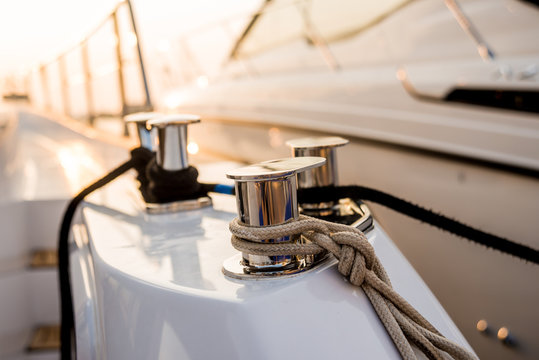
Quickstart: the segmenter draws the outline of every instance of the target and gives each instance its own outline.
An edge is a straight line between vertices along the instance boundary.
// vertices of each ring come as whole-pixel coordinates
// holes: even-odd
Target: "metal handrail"
[[[305,29],[305,36],[319,51],[322,58],[330,70],[335,71],[340,69],[341,67],[337,59],[333,54],[325,38],[320,33],[310,17],[307,6],[308,6],[309,0],[298,0],[278,6],[270,10],[267,9],[268,5],[273,4],[272,0],[265,0],[258,11],[253,14],[251,19],[240,36],[236,41],[230,53],[228,60],[239,60],[238,53],[242,44],[261,17],[268,12],[277,11],[283,8],[294,6],[297,6],[302,18]]]
[[[91,31],[79,42],[62,53],[52,61],[39,66],[39,72],[44,105],[47,110],[52,108],[51,98],[49,94],[49,81],[48,68],[54,64],[58,63],[58,67],[60,79],[60,87],[62,102],[62,110],[65,115],[70,116],[72,107],[69,92],[70,85],[66,69],[66,56],[76,51],[80,51],[82,63],[81,68],[83,79],[88,123],[93,126],[95,118],[102,116],[123,116],[136,111],[149,111],[153,109],[142,53],[133,7],[130,0],[123,0],[117,4],[109,14]],[[117,83],[119,87],[121,106],[121,114],[98,114],[95,108],[92,81],[97,77],[90,65],[90,53],[88,44],[91,38],[111,20],[116,41],[114,52],[117,65]],[[126,94],[126,80],[124,76],[124,58],[122,54],[122,38],[119,23],[119,10],[126,6],[132,31],[136,40],[136,53],[145,97],[144,104],[134,105],[128,105]]]
[[[482,59],[486,61],[491,61],[495,59],[495,54],[491,47],[487,43],[475,26],[463,11],[459,5],[456,0],[445,0],[444,2],[455,18],[459,25],[462,29],[475,43],[477,47],[477,50]]]

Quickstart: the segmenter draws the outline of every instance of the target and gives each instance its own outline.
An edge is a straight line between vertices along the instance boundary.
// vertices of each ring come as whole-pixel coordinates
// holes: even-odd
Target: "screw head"
[[[477,330],[482,333],[486,333],[488,329],[489,326],[487,321],[483,319],[482,319],[477,322],[476,327]]]
[[[508,328],[506,327],[502,327],[498,330],[497,334],[497,337],[500,341],[505,342],[509,341],[510,337],[510,332]]]

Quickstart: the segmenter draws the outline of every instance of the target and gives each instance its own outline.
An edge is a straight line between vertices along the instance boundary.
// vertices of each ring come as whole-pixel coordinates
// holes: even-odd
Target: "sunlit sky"
[[[61,52],[77,43],[102,20],[116,4],[116,0],[0,0],[0,52],[0,78],[7,75],[24,73],[32,67],[55,58]],[[251,12],[259,6],[261,0],[198,0],[194,1],[180,0],[132,0],[143,42],[148,43],[157,43],[163,39],[170,39],[209,23],[238,14]]]

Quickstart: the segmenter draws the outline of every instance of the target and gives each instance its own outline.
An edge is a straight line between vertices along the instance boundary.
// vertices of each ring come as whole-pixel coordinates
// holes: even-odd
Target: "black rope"
[[[469,240],[504,253],[509,254],[533,263],[539,264],[539,251],[532,248],[498,236],[484,232],[425,208],[376,189],[360,186],[343,186],[333,187],[321,187],[298,190],[298,203],[311,203],[333,201],[344,198],[360,199],[374,202],[385,206],[403,214]]]
[[[139,189],[143,198],[146,202],[150,202],[150,196],[148,193],[149,180],[146,174],[146,168],[148,164],[155,158],[155,154],[150,150],[143,147],[139,147],[131,150],[131,158],[135,161],[134,168],[137,173],[137,179],[139,183]]]
[[[146,169],[146,177],[149,179],[147,191],[150,203],[165,203],[175,201],[194,199],[207,195],[207,187],[198,182],[198,171],[195,167],[191,166],[181,170],[175,171],[166,170],[158,166],[155,157],[148,165]]]
[[[75,337],[74,318],[74,312],[71,291],[69,264],[69,236],[72,220],[76,210],[81,201],[88,195],[94,191],[107,184],[137,165],[137,160],[133,158],[114,169],[108,174],[86,188],[73,198],[68,205],[64,214],[60,229],[58,245],[58,264],[60,295],[61,329],[61,359],[65,360],[71,359],[72,351],[72,341]]]

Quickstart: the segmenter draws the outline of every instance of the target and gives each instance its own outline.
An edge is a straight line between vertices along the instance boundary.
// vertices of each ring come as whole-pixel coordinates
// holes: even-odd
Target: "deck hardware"
[[[504,327],[499,328],[497,335],[498,340],[504,344],[510,346],[515,346],[516,343],[514,338],[513,335],[508,328],[504,326]]]
[[[264,162],[229,171],[227,177],[235,180],[236,199],[238,212],[240,221],[248,225],[258,227],[282,224],[293,219],[298,219],[299,213],[297,198],[296,174],[322,165],[327,161],[321,157],[303,157],[299,158],[286,158]],[[291,275],[311,268],[319,259],[311,255],[305,256],[293,256],[289,255],[275,256],[263,256],[244,253],[224,261],[223,272],[228,276],[236,278],[258,278],[272,276]],[[300,242],[305,240],[299,236],[288,236],[277,239],[273,239],[269,242]]]
[[[325,157],[327,161],[323,166],[305,171],[297,174],[298,182],[298,188],[303,189],[317,187],[338,186],[338,181],[337,154],[336,149],[350,143],[346,138],[335,137],[312,137],[296,139],[288,141],[287,145],[291,147],[293,157],[317,156]],[[324,218],[325,220],[338,222],[358,227],[361,231],[367,231],[372,228],[373,220],[369,209],[364,203],[358,200],[348,198],[333,202],[300,203],[301,212],[306,215]]]
[[[480,332],[484,334],[488,334],[490,332],[490,328],[488,323],[486,320],[482,319],[478,321],[476,325],[476,329]]]
[[[124,117],[124,121],[128,124],[134,124],[136,128],[136,132],[139,140],[140,146],[153,151],[152,139],[151,138],[151,133],[147,126],[147,122],[157,117],[162,116],[162,114],[155,112],[139,112],[128,115]]]
[[[338,176],[336,156],[336,148],[346,145],[350,141],[340,137],[311,137],[291,140],[286,143],[292,150],[292,156],[296,157],[315,156],[323,157],[327,160],[324,165],[298,174],[298,187],[305,188],[325,186],[337,185],[338,181]]]
[[[152,143],[152,147],[156,152],[156,160],[159,167],[167,171],[174,172],[189,168],[187,145],[187,129],[188,125],[200,122],[200,116],[191,114],[170,114],[153,118],[145,123],[151,132]],[[204,196],[197,199],[182,200],[165,203],[158,203],[146,204],[146,208],[148,212],[154,214],[196,209],[211,205],[211,198]]]
[[[199,123],[201,118],[197,115],[187,114],[171,114],[149,120],[147,124],[155,134],[153,137],[157,156],[157,162],[159,166],[168,171],[176,171],[184,169],[189,166],[188,160],[187,143],[187,128],[189,124]]]

